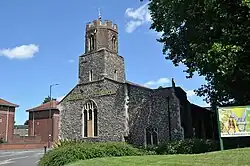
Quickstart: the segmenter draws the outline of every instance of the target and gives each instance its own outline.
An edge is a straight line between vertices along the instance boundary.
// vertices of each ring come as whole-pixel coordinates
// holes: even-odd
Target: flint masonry
[[[85,48],[85,53],[79,57],[79,82],[65,97],[58,105],[60,112],[60,137],[63,139],[85,139],[91,141],[126,141],[138,145],[148,145],[157,144],[172,139],[182,139],[188,137],[192,137],[192,122],[190,107],[190,103],[187,99],[185,91],[175,85],[172,80],[172,87],[154,89],[150,89],[134,83],[126,81],[124,58],[118,54],[118,27],[110,21],[102,21],[98,19],[86,25]]]

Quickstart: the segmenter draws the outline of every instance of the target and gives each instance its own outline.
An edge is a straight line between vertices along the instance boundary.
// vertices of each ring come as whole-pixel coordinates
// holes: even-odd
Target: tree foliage
[[[47,98],[46,96],[42,104],[44,104],[51,101],[51,99],[49,95]],[[53,98],[52,98],[52,100],[57,100]]]
[[[201,86],[196,92],[199,96],[205,96],[207,102],[219,104],[227,104],[232,101],[236,104],[249,104],[250,100],[250,71],[250,0],[174,0],[151,0],[149,4],[149,9],[151,13],[152,21],[151,29],[164,33],[158,41],[164,44],[162,53],[166,54],[166,59],[171,60],[175,66],[183,63],[187,68],[187,78],[191,78],[196,72],[201,76],[205,76],[206,84]]]

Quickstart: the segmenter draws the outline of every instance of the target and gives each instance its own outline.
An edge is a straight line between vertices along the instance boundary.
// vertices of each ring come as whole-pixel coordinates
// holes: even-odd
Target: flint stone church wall
[[[90,141],[123,141],[127,140],[136,145],[146,145],[146,129],[151,126],[157,129],[158,144],[171,139],[183,139],[184,135],[180,116],[181,105],[185,107],[176,95],[175,86],[169,88],[151,89],[134,84],[126,81],[124,59],[118,55],[118,30],[116,25],[107,20],[104,24],[100,20],[96,20],[91,23],[86,25],[85,54],[79,57],[79,83],[60,103],[58,107],[60,111],[60,137],[63,139],[86,139]],[[83,129],[83,107],[90,100],[96,104],[97,108],[97,119],[98,133],[96,137],[83,138],[82,127]]]
[[[64,101],[60,105],[61,113],[61,117],[60,134],[61,138],[74,139],[82,139],[82,109],[86,102],[92,100],[96,103],[98,112],[98,137],[91,139],[97,141],[123,141],[125,119],[124,108],[124,93],[123,85],[118,83],[113,82],[108,80],[102,80],[86,84],[80,84],[75,87],[69,95],[65,97]]]

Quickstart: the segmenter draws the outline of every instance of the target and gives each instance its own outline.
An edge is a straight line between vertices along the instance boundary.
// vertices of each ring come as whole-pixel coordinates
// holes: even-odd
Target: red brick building
[[[0,98],[0,139],[2,139],[7,142],[13,139],[14,129],[15,110],[15,108],[19,106],[15,104],[14,104]]]
[[[52,142],[57,140],[59,135],[59,111],[57,108],[57,106],[58,102],[53,100],[54,101],[48,102],[46,103],[31,109],[26,110],[28,113],[29,111],[28,130],[29,136],[40,136],[42,142]]]

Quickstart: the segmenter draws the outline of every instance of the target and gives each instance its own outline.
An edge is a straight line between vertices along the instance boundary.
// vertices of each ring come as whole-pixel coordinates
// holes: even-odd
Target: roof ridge
[[[19,105],[15,104],[12,103],[1,98],[0,99],[0,105],[8,106],[15,107],[19,107]]]
[[[49,101],[40,105],[27,110],[26,111],[26,112],[33,111],[45,110],[50,109],[56,109],[58,104],[59,104],[59,101],[55,100],[50,100],[52,101]],[[51,103],[53,104],[50,104]]]

